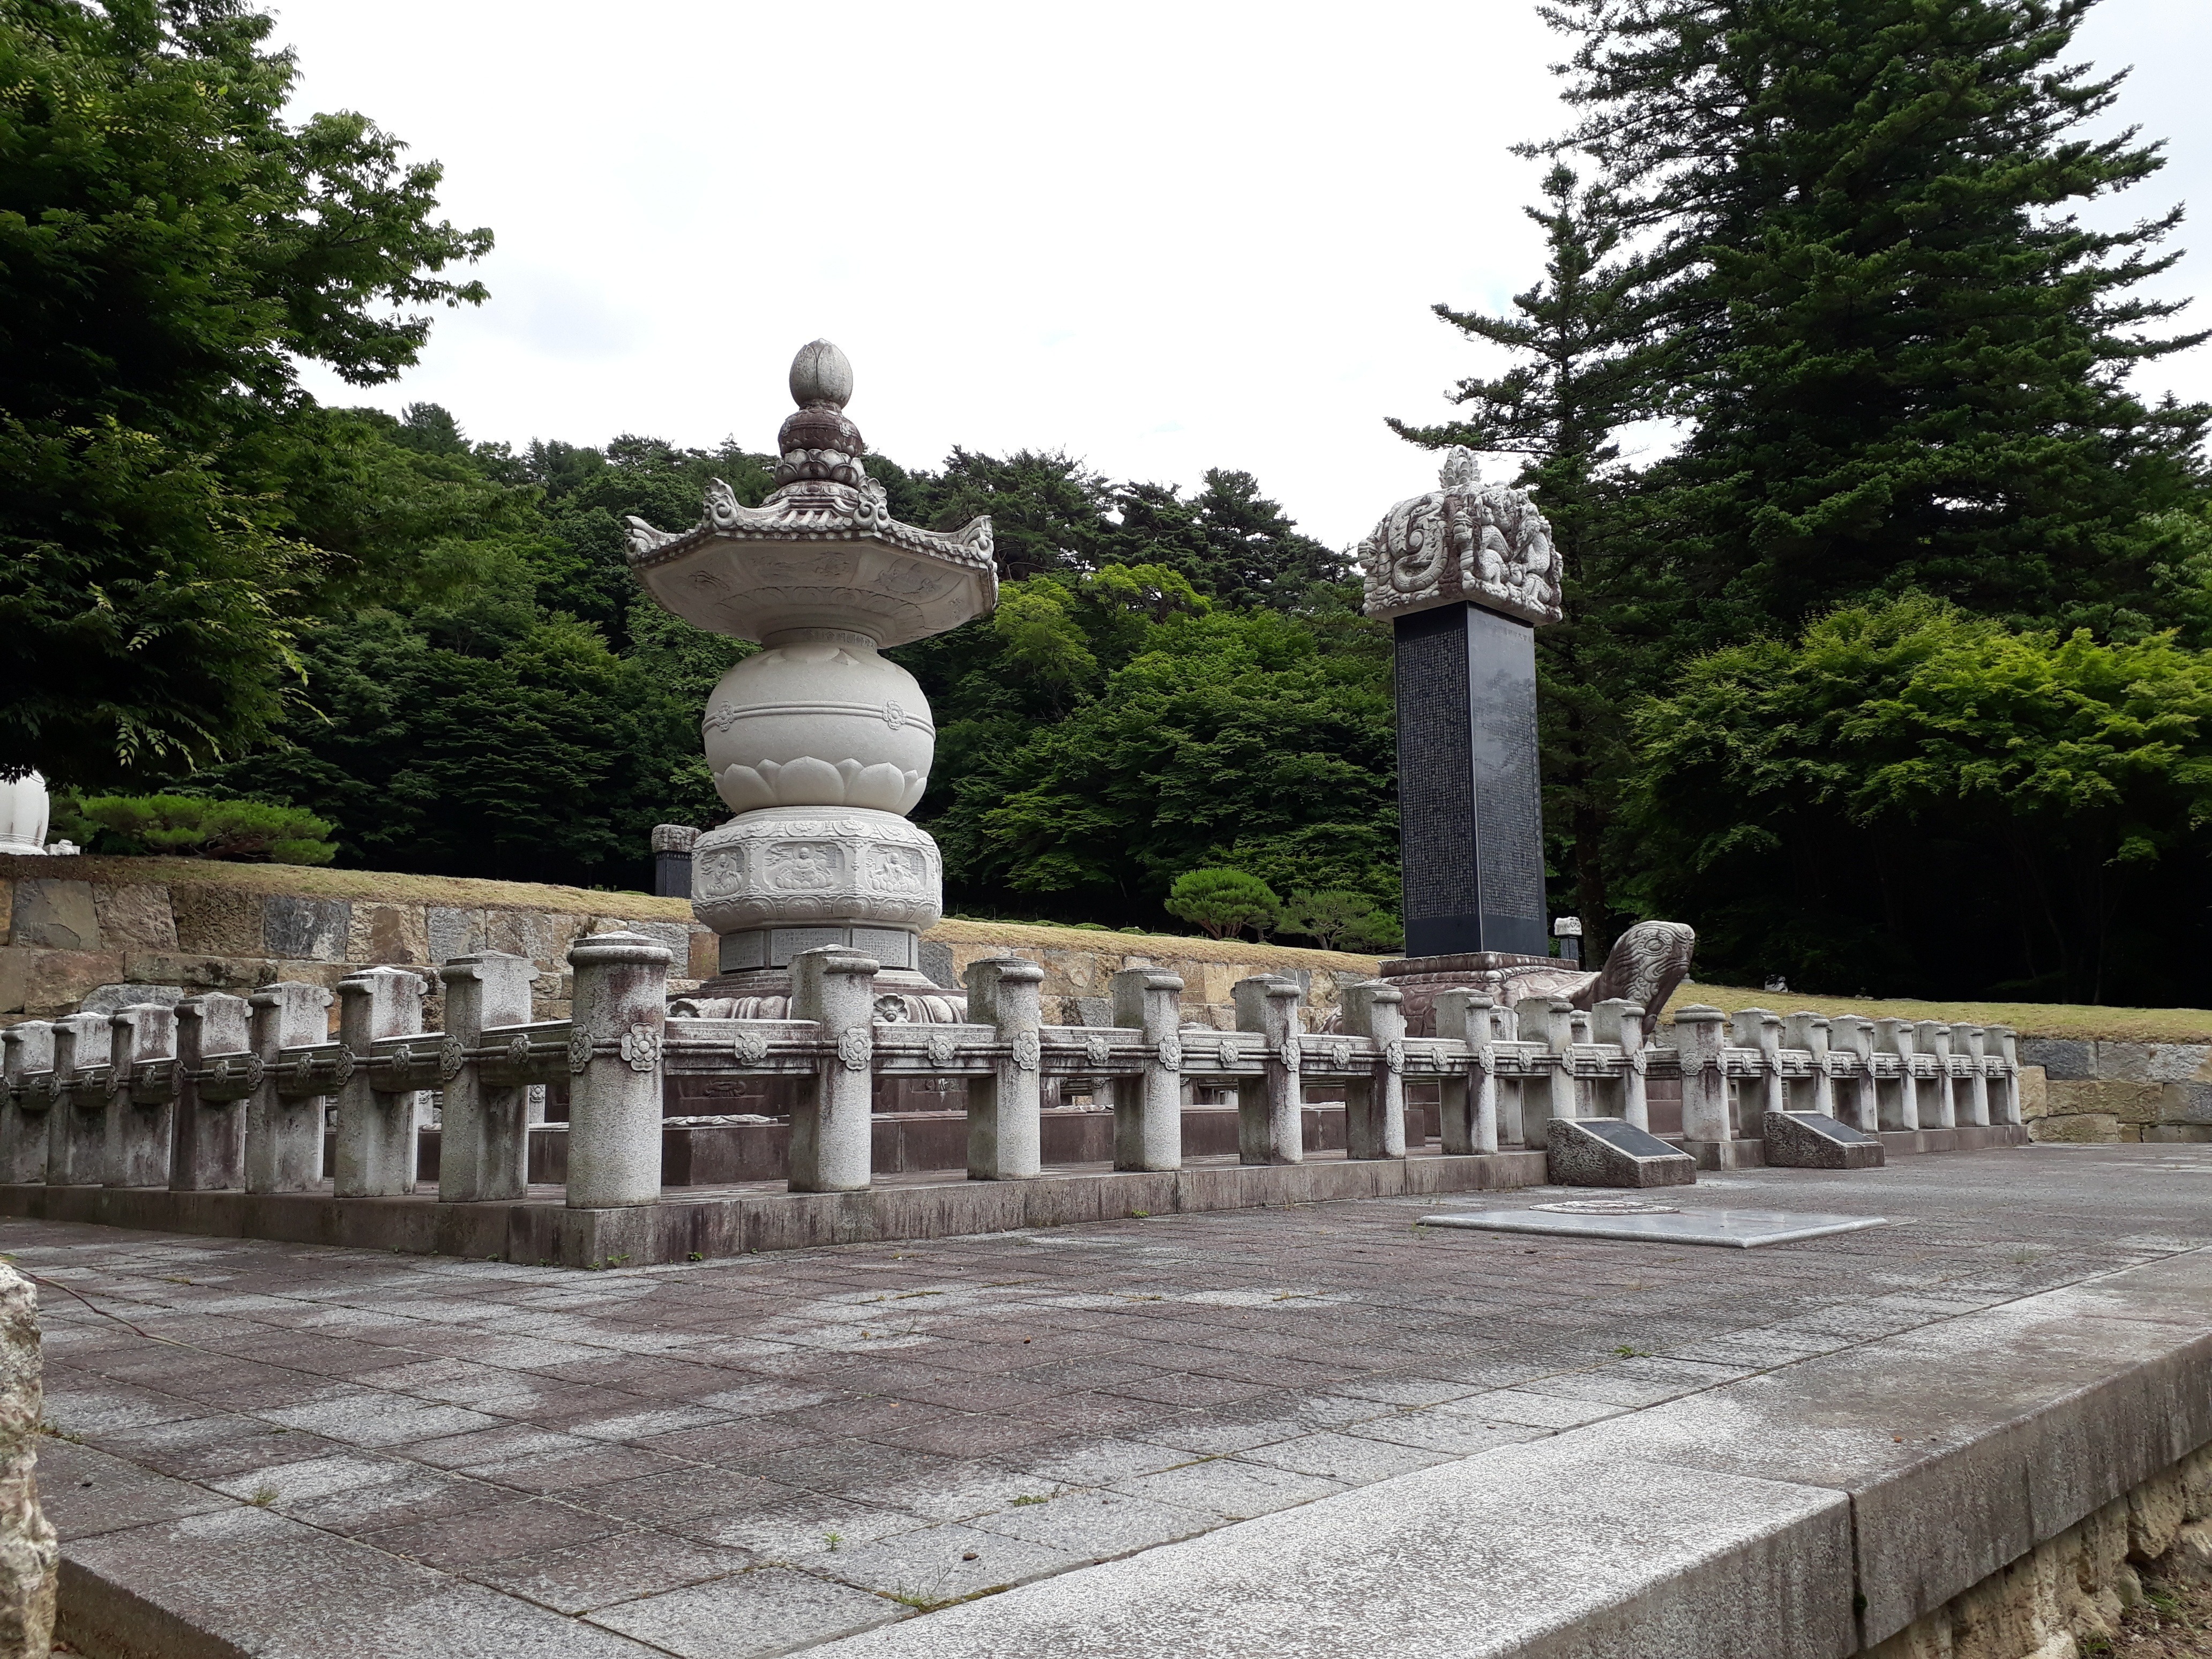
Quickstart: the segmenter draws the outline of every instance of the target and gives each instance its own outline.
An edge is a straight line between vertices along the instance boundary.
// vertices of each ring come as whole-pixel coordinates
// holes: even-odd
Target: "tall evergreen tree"
[[[1794,622],[1840,599],[1914,585],[1984,611],[2137,631],[2153,607],[2142,520],[2187,498],[2209,411],[2200,405],[2148,407],[2126,389],[2130,368],[2204,337],[2145,332],[2179,307],[2133,292],[2179,255],[2156,252],[2179,210],[2112,232],[2086,228],[2073,210],[2141,182],[2162,165],[2158,145],[2082,131],[2113,105],[2119,80],[2063,61],[2091,0],[1562,0],[1547,15],[1578,39],[1565,94],[1583,118],[1554,148],[1594,156],[1632,225],[1652,232],[1693,431],[1682,453],[1655,474],[1659,523],[1703,595],[1717,635]]]
[[[1547,514],[1564,565],[1565,621],[1539,631],[1537,652],[1547,836],[1567,891],[1557,896],[1583,917],[1591,949],[1601,955],[1624,921],[1606,843],[1630,759],[1626,714],[1637,698],[1656,689],[1666,667],[1670,568],[1645,557],[1634,530],[1633,477],[1623,463],[1618,433],[1664,403],[1669,340],[1654,326],[1650,272],[1624,251],[1624,227],[1613,194],[1602,185],[1585,185],[1562,163],[1543,179],[1544,204],[1523,210],[1546,233],[1546,273],[1500,316],[1435,306],[1435,313],[1474,341],[1504,348],[1516,360],[1499,377],[1462,379],[1450,398],[1465,412],[1455,421],[1423,427],[1390,420],[1399,434],[1431,448],[1455,445],[1521,458],[1520,478]]]

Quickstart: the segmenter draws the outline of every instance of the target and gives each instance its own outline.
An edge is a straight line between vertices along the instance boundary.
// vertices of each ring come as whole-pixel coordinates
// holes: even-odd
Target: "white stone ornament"
[[[1239,1049],[1233,1041],[1224,1037],[1215,1045],[1218,1066],[1224,1070],[1233,1069],[1238,1060]]]
[[[0,854],[14,855],[46,855],[48,850],[46,839],[50,820],[50,798],[41,775],[33,771],[14,780],[0,780]]]
[[[586,1071],[593,1057],[594,1043],[589,1030],[580,1024],[573,1028],[568,1045],[567,1054],[568,1067],[572,1074],[580,1074]]]
[[[1407,1054],[1406,1045],[1402,1041],[1394,1039],[1385,1043],[1384,1058],[1387,1069],[1393,1073],[1402,1073],[1406,1067]]]
[[[1092,1035],[1085,1040],[1085,1055],[1088,1064],[1103,1067],[1109,1062],[1110,1048],[1108,1041],[1103,1036]]]
[[[926,1046],[927,1057],[933,1067],[944,1068],[952,1065],[957,1056],[957,1046],[948,1034],[939,1033],[930,1037]]]
[[[1349,1069],[1353,1056],[1352,1046],[1348,1042],[1338,1041],[1330,1045],[1330,1060],[1334,1068],[1340,1070]]]
[[[920,932],[933,926],[941,915],[942,863],[936,844],[926,832],[889,812],[851,809],[830,814],[817,808],[778,807],[749,811],[699,838],[693,853],[693,908],[717,933],[835,921],[885,924]]]
[[[436,1075],[441,1085],[449,1084],[459,1075],[465,1061],[465,1049],[458,1036],[446,1036],[437,1050]]]
[[[734,1041],[734,1054],[738,1064],[747,1066],[758,1065],[767,1058],[769,1044],[765,1034],[746,1030],[738,1033]]]
[[[1163,1069],[1180,1072],[1183,1059],[1182,1044],[1176,1036],[1170,1034],[1160,1037],[1156,1047],[1156,1056],[1158,1063]]]
[[[1041,1062],[1041,1042],[1037,1033],[1032,1030],[1024,1030],[1014,1035],[1011,1045],[1011,1057],[1017,1068],[1024,1072],[1034,1072],[1039,1069]]]
[[[652,1073],[659,1063],[662,1044],[660,1033],[652,1026],[641,1023],[632,1024],[620,1037],[618,1046],[620,1054],[634,1072],[642,1074]]]
[[[869,1069],[872,1053],[872,1040],[867,1030],[856,1026],[847,1028],[840,1036],[837,1046],[839,1058],[844,1068],[850,1072],[863,1072]]]
[[[1282,1040],[1279,1049],[1280,1060],[1286,1070],[1292,1073],[1298,1073],[1302,1067],[1302,1048],[1299,1037],[1295,1034],[1286,1034]]]

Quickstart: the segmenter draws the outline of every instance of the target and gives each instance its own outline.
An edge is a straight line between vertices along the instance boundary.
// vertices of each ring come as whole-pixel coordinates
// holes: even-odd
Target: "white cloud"
[[[1498,303],[1532,279],[1540,245],[1521,212],[1538,172],[1506,149],[1563,124],[1546,66],[1559,47],[1521,1],[1380,0],[1354,9],[1135,0],[1112,8],[860,0],[834,9],[650,0],[617,9],[550,0],[526,7],[473,0],[289,0],[277,32],[301,61],[301,109],[359,108],[447,167],[443,198],[455,222],[496,231],[487,307],[441,315],[422,365],[370,401],[444,403],[476,438],[597,442],[623,430],[767,447],[787,406],[783,373],[797,345],[826,334],[855,361],[854,417],[874,447],[909,465],[935,465],[950,447],[1066,447],[1106,473],[1193,482],[1207,465],[1248,468],[1316,535],[1355,540],[1394,500],[1430,485],[1433,460],[1388,433],[1382,417],[1440,418],[1444,391],[1482,362],[1428,307]],[[2212,132],[2191,70],[2212,49],[2212,10],[2185,0],[2108,0],[2082,34],[2083,57],[2142,65],[2120,114],[2172,139],[2175,163],[2119,216],[2151,211],[2212,174]],[[2201,354],[2149,370],[2146,385],[2212,396],[2212,371]],[[346,402],[364,396],[319,377],[318,392]]]

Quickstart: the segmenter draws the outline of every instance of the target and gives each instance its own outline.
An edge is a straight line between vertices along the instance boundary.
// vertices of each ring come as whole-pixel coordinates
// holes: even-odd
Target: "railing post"
[[[210,1101],[204,1097],[198,1073],[217,1055],[242,1054],[250,1041],[250,1008],[246,1000],[222,993],[210,993],[177,1003],[179,1094],[174,1122],[170,1184],[173,1190],[220,1190],[241,1188],[245,1180],[246,1108],[241,1101]]]
[[[1406,1023],[1401,990],[1381,981],[1367,981],[1345,988],[1340,997],[1341,1023],[1347,1034],[1372,1039],[1377,1052],[1367,1077],[1350,1079],[1346,1085],[1346,1157],[1350,1159],[1403,1159],[1407,1155],[1402,1072]],[[1465,1073],[1444,1079],[1447,1086],[1456,1081],[1463,1100],[1466,1091]]]
[[[385,1093],[375,1090],[370,1069],[362,1063],[377,1039],[420,1034],[426,981],[419,974],[380,966],[344,977],[337,984],[341,1084],[337,1099],[332,1190],[338,1198],[411,1194],[416,1189],[420,1092]]]
[[[1035,1177],[1041,1171],[1042,1089],[1040,1037],[1042,966],[1024,957],[1002,957],[976,960],[965,971],[969,1021],[994,1025],[1009,1053],[995,1062],[991,1076],[969,1079],[967,1113],[968,1174],[970,1180],[1018,1180]]]
[[[1465,1068],[1443,1076],[1440,1085],[1441,1103],[1439,1131],[1441,1151],[1447,1155],[1495,1154],[1499,1146],[1499,1081],[1494,1073],[1494,1000],[1486,992],[1456,987],[1440,992],[1434,1005],[1437,1036],[1465,1042],[1470,1054]]]
[[[1808,1109],[1830,1117],[1837,1117],[1835,1093],[1827,1063],[1832,1030],[1831,1020],[1810,1011],[1791,1013],[1784,1026],[1786,1047],[1810,1053],[1814,1069],[1809,1091],[1809,1107],[1790,1101],[1790,1110]],[[1785,1097],[1798,1092],[1785,1087]]]
[[[1786,1109],[1786,1095],[1779,1066],[1781,1017],[1765,1009],[1749,1008],[1739,1011],[1732,1019],[1734,1047],[1757,1050],[1760,1067],[1756,1111],[1757,1127],[1753,1127],[1754,1109],[1739,1088],[1739,1128],[1744,1138],[1763,1137],[1765,1114]]]
[[[99,1185],[106,1180],[107,1139],[106,1121],[110,1101],[106,1076],[112,1055],[112,1024],[108,1015],[79,1013],[55,1022],[55,1109],[50,1115],[47,1181],[49,1185]]]
[[[0,1117],[0,1181],[9,1184],[33,1184],[45,1182],[50,1140],[49,1119],[52,1096],[50,1085],[40,1091],[34,1103],[22,1081],[27,1073],[52,1073],[54,1036],[52,1022],[31,1019],[0,1031],[0,1077],[3,1077],[7,1093],[3,1117]]]
[[[174,1070],[177,1024],[173,1006],[146,1004],[125,1007],[113,1015],[111,1023],[112,1104],[107,1117],[109,1140],[106,1161],[108,1185],[166,1188],[169,1182],[173,1131],[174,1091],[171,1079],[161,1074]],[[140,1067],[149,1068],[145,1079],[140,1081]]]
[[[1622,1088],[1623,1119],[1635,1128],[1650,1131],[1649,1109],[1645,1081],[1649,1060],[1644,1050],[1645,1011],[1642,1006],[1620,998],[1598,1002],[1593,1010],[1593,1033],[1596,1042],[1619,1045],[1627,1063]]]
[[[1853,1061],[1856,1071],[1848,1080],[1848,1092],[1839,1095],[1834,1089],[1832,1074],[1831,1095],[1837,1102],[1837,1117],[1869,1134],[1878,1131],[1879,1121],[1872,1072],[1872,1022],[1860,1016],[1838,1015],[1829,1019],[1829,1053]]]
[[[325,1119],[328,1097],[316,1096],[286,1099],[279,1093],[278,1062],[283,1048],[320,1044],[329,1039],[327,1011],[334,998],[325,987],[286,981],[250,994],[251,1024],[250,1051],[261,1061],[261,1077],[246,1103],[246,1190],[255,1194],[308,1191],[321,1180]]]
[[[1141,1030],[1146,1048],[1142,1075],[1114,1079],[1114,1166],[1117,1170],[1170,1171],[1182,1168],[1182,1060],[1180,1036],[1180,998],[1185,984],[1179,976],[1155,969],[1140,967],[1119,969],[1109,980],[1115,1024]]]
[[[574,945],[568,957],[574,971],[567,1203],[572,1209],[626,1206],[655,1203],[661,1191],[664,1034],[670,951],[640,934],[617,931],[588,937]],[[522,1089],[511,1090],[514,1139],[526,1157]]]
[[[1240,1162],[1249,1165],[1297,1164],[1303,1162],[1303,1096],[1298,1017],[1299,986],[1295,980],[1262,975],[1239,981],[1231,988],[1237,1031],[1259,1034],[1262,1038],[1261,1076],[1237,1079]]]
[[[2017,1072],[2017,1034],[2013,1027],[1995,1025],[1986,1028],[1988,1036],[1996,1041],[2001,1067],[1996,1097],[1993,1103],[1992,1122],[2015,1126],[2022,1121]]]
[[[527,1194],[527,1095],[525,1088],[487,1086],[479,1066],[465,1063],[444,1085],[440,1141],[439,1200],[443,1203],[517,1200]],[[437,969],[445,988],[443,1023],[447,1038],[464,1051],[477,1048],[487,1027],[528,1024],[532,1015],[531,989],[537,970],[528,957],[488,951],[449,959]],[[655,1101],[650,1174],[657,1194],[659,1177],[659,1108]],[[586,1003],[580,978],[572,1000],[574,1029],[582,1030]],[[581,941],[576,948],[620,939],[651,945],[640,935],[608,933]],[[572,1192],[579,1142],[572,1113],[568,1154]],[[593,1037],[605,1035],[594,1024]],[[616,1030],[628,1031],[627,1020]]]
[[[872,1030],[875,975],[881,970],[878,960],[847,947],[826,946],[799,953],[792,960],[792,1018],[816,1022],[830,1049],[811,1077],[801,1079],[793,1104],[789,1156],[789,1188],[800,1193],[866,1190],[872,1181]]]
[[[1547,1146],[1549,1120],[1554,1115],[1571,1121],[1576,1116],[1575,1081],[1569,1063],[1575,1009],[1565,998],[1530,997],[1514,1004],[1516,1037],[1520,1042],[1540,1044],[1547,1054],[1547,1071],[1544,1088],[1540,1093],[1523,1085],[1522,1095],[1523,1138],[1531,1149]]]
[[[1874,1047],[1876,1054],[1896,1056],[1900,1076],[1893,1081],[1881,1079],[1877,1086],[1878,1109],[1882,1130],[1912,1132],[1920,1128],[1918,1083],[1912,1075],[1912,1061],[1915,1055],[1915,1028],[1912,1022],[1899,1018],[1881,1018],[1874,1022]]]
[[[1727,1016],[1718,1008],[1705,1005],[1689,1005],[1674,1012],[1670,1034],[1680,1058],[1683,1093],[1683,1132],[1685,1141],[1695,1144],[1723,1144],[1734,1139],[1729,1109],[1728,1080],[1721,1069],[1721,1057],[1726,1045],[1725,1030]]]
[[[1916,1024],[1916,1047],[1920,1054],[1934,1056],[1936,1066],[1933,1092],[1923,1090],[1920,1099],[1920,1126],[1948,1129],[1956,1127],[1955,1103],[1948,1066],[1951,1026],[1939,1021],[1927,1020]],[[1929,1123],[1931,1106],[1935,1121]]]
[[[1966,1099],[1960,1113],[1964,1124],[1973,1127],[1987,1127],[1991,1123],[1990,1100],[1985,1063],[1986,1053],[1984,1027],[1961,1024],[1953,1027],[1954,1040],[1962,1042],[1972,1069],[1967,1080]]]

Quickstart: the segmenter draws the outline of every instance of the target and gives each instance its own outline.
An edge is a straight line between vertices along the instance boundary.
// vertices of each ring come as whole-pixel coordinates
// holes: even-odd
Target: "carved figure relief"
[[[765,854],[767,885],[783,891],[810,891],[828,889],[836,884],[840,874],[838,852],[834,846],[800,842],[769,846]]]
[[[869,885],[877,891],[902,895],[923,892],[927,877],[921,854],[917,850],[872,842],[866,847],[864,854]]]

